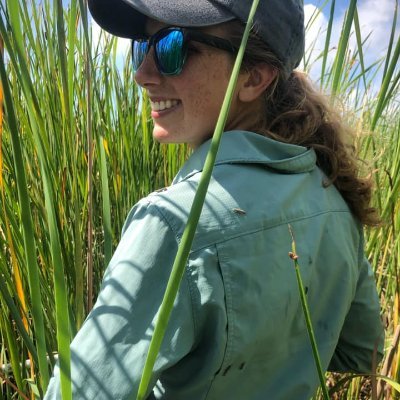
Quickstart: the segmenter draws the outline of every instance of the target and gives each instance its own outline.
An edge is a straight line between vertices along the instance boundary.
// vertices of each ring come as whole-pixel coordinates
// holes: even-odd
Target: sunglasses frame
[[[134,68],[135,72],[139,69],[152,46],[154,49],[154,60],[160,74],[168,76],[178,75],[182,72],[187,56],[187,42],[194,41],[235,54],[236,54],[238,50],[229,40],[203,33],[197,30],[180,27],[169,27],[163,28],[151,36],[145,35],[137,35],[132,38],[131,47],[132,64],[135,65],[133,60],[135,52],[134,51],[134,46],[137,42],[141,43],[146,42],[148,43],[145,55],[137,68]],[[178,68],[171,72],[165,71],[159,58],[156,45],[161,40],[171,33],[177,31],[181,32],[183,36],[183,40],[181,52],[182,56],[182,60]]]

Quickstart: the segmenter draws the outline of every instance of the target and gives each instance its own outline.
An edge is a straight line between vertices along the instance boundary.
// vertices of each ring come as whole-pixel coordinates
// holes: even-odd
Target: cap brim
[[[181,0],[170,0],[166,3],[161,0],[89,0],[88,2],[90,11],[95,21],[105,30],[114,35],[121,37],[129,38],[144,32],[146,18],[151,18],[165,23],[171,25],[194,27],[208,26],[222,23],[236,18],[230,11],[209,1],[203,0],[186,0],[183,5]]]

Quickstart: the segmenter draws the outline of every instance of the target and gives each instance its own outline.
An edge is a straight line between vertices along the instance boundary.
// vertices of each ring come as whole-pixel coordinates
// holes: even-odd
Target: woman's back
[[[352,369],[366,372],[371,369],[373,347],[363,348],[364,335],[368,335],[368,344],[380,341],[380,329],[375,320],[364,320],[347,327],[337,347],[343,323],[356,295],[359,308],[364,299],[374,298],[374,283],[370,275],[364,283],[369,287],[361,288],[360,274],[370,274],[368,263],[364,261],[361,231],[342,198],[333,186],[323,187],[324,176],[316,166],[314,152],[301,147],[282,144],[252,133],[237,132],[225,133],[196,234],[180,296],[190,296],[191,314],[185,317],[193,320],[193,340],[190,353],[160,374],[162,398],[181,399],[309,399],[316,390],[318,379],[301,305],[293,263],[287,254],[291,249],[290,225],[295,237],[301,269],[323,366],[327,368],[336,348],[336,353],[331,367],[335,369]],[[162,192],[149,196],[146,200],[157,207],[178,241],[182,234],[208,147],[207,143],[196,151],[177,177],[174,185]],[[167,336],[186,335],[181,330],[181,314],[175,321],[173,312]],[[375,295],[375,302],[361,307],[371,307],[373,317],[379,314],[379,305]],[[370,325],[378,327],[371,333]]]

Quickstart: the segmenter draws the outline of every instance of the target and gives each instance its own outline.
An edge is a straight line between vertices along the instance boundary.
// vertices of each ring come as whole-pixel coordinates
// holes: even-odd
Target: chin
[[[155,126],[153,130],[153,137],[157,142],[165,144],[178,144],[185,143],[185,140],[181,139],[185,136],[182,135],[178,132],[169,130],[164,128],[160,128],[159,126]]]
[[[169,143],[170,141],[171,136],[168,131],[167,131],[164,129],[160,129],[156,127],[153,130],[153,139],[160,143]]]

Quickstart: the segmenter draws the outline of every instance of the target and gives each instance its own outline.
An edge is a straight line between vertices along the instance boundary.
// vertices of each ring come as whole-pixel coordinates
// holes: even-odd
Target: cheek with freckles
[[[165,143],[186,143],[191,147],[196,147],[212,136],[221,107],[228,82],[230,71],[230,60],[225,53],[218,51],[210,51],[208,49],[190,57],[189,57],[181,74],[174,77],[168,77],[163,80],[163,91],[174,98],[179,99],[180,104],[177,109],[155,120],[155,127],[153,133],[156,140]]]
[[[187,85],[188,89],[186,99],[186,118],[192,122],[196,121],[198,127],[204,129],[204,135],[212,135],[221,108],[229,78],[229,71],[226,59],[219,60],[215,60],[215,57],[210,56],[196,66],[197,71],[193,71],[192,76],[196,75],[200,78],[194,82],[193,86]]]

